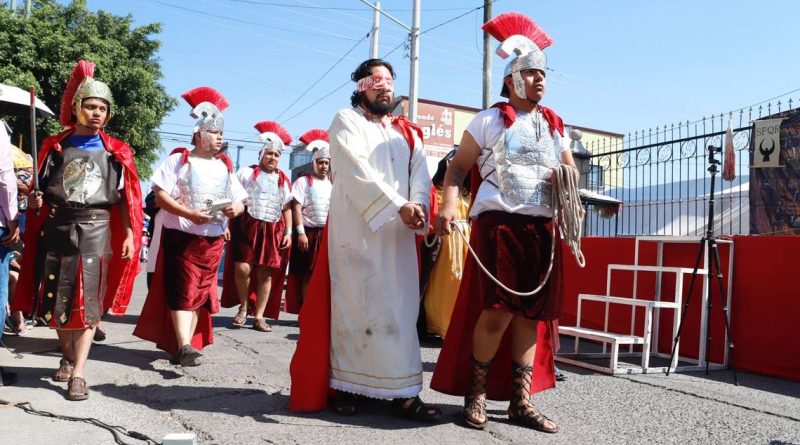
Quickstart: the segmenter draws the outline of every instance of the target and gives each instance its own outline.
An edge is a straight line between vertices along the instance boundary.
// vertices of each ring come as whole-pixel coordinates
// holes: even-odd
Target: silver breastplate
[[[316,227],[324,226],[327,220],[330,204],[330,188],[323,189],[320,187],[309,186],[306,190],[305,197],[303,204],[302,211],[303,215]]]
[[[81,208],[88,207],[101,207],[115,204],[122,198],[117,188],[121,174],[121,166],[104,150],[85,150],[69,146],[60,153],[55,151],[50,156],[46,168],[53,175],[48,178],[45,190],[47,201],[55,205]]]
[[[231,182],[229,173],[225,175],[223,179],[219,179],[216,175],[204,175],[198,168],[193,166],[193,158],[189,157],[187,163],[183,165],[179,171],[177,184],[180,195],[180,202],[186,207],[192,210],[200,210],[208,213],[213,216],[216,223],[224,220],[221,210],[232,202]]]
[[[279,186],[279,175],[275,173],[271,174],[261,171],[257,176],[255,180],[250,182],[248,189],[250,200],[247,210],[252,217],[262,221],[271,222],[279,221],[281,214],[284,198],[283,188]]]
[[[495,163],[498,186],[503,195],[519,204],[551,207],[551,183],[552,169],[558,166],[559,162],[554,153],[554,147],[555,141],[551,135],[547,123],[534,123],[528,113],[520,113],[512,126],[504,131],[492,150]]]

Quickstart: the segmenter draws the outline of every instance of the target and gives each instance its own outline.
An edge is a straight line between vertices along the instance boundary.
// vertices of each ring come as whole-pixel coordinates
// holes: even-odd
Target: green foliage
[[[56,119],[38,119],[38,141],[61,130],[57,118],[64,88],[75,62],[82,59],[96,63],[95,77],[110,86],[114,99],[112,118],[106,130],[110,134],[125,141],[134,149],[136,162],[141,177],[148,177],[161,145],[160,138],[156,131],[165,115],[177,105],[176,98],[170,97],[159,82],[163,75],[156,55],[161,43],[153,37],[161,32],[161,24],[155,23],[133,28],[131,16],[121,17],[102,11],[93,12],[86,9],[86,0],[74,0],[67,6],[52,0],[35,0],[31,16],[28,20],[19,11],[15,16],[6,8],[0,9],[0,82],[26,89],[35,87],[38,95],[56,114]],[[29,124],[27,118],[7,119],[16,134],[23,134],[28,145]]]

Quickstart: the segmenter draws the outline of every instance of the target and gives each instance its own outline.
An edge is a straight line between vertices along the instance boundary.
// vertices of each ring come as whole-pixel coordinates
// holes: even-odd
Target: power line
[[[358,40],[347,36],[333,33],[320,28],[320,26],[312,26],[302,23],[287,20],[285,17],[281,17],[281,23],[284,25],[289,25],[302,28],[309,29],[313,32],[319,32],[353,41]],[[268,18],[268,21],[275,21],[275,13],[269,13],[257,12],[251,9],[239,7],[235,7],[231,5],[226,7],[245,13],[247,16],[256,15]],[[216,9],[220,6],[217,0],[212,1],[210,0],[205,1],[212,3]],[[333,22],[342,25],[346,25],[344,22]],[[309,14],[301,13],[305,16]],[[359,27],[359,31],[364,27]],[[320,17],[319,19],[324,19]]]
[[[322,97],[302,110],[283,121],[284,124],[295,118],[316,105],[342,89],[353,81],[349,80],[342,84],[337,87],[332,91]],[[403,41],[392,49],[381,58],[385,59],[406,43],[407,42]]]
[[[313,46],[308,46],[300,44],[294,41],[281,39],[271,35],[260,33],[247,29],[241,27],[237,27],[216,21],[199,17],[192,16],[183,12],[182,15],[206,22],[214,25],[228,28],[239,32],[243,32],[263,38],[273,40],[285,44],[326,55],[327,56],[331,56],[338,57],[338,54],[323,50]],[[166,10],[169,10],[155,0],[146,0],[152,3],[155,7]]]
[[[479,10],[483,9],[486,5],[481,5],[474,8],[465,13],[459,15],[439,24],[432,27],[424,31],[420,32],[420,35],[427,33],[436,29],[452,22],[472,13]],[[493,0],[489,2],[490,5],[496,2],[498,0]]]
[[[197,14],[230,21],[260,27],[286,32],[307,34],[332,37],[347,40],[356,40],[349,37],[343,36],[328,32],[318,33],[311,32],[279,27],[255,22],[251,22],[246,20],[209,13],[204,11],[171,4],[169,3],[157,0],[150,0],[156,3],[173,8]]]
[[[263,2],[251,0],[227,0],[233,2],[269,6],[275,6],[291,8],[304,9],[329,10],[334,11],[363,11],[363,8],[347,8],[337,7],[315,6],[295,5],[291,4],[268,2]],[[464,10],[468,8],[425,8],[421,11],[445,11]],[[401,12],[406,11],[411,11],[411,9],[381,9],[385,11],[396,11]]]
[[[312,89],[318,84],[355,49],[371,34],[367,33],[354,45],[344,54],[326,71],[289,105],[282,111],[278,115],[276,119],[277,121],[281,117],[298,102]]]

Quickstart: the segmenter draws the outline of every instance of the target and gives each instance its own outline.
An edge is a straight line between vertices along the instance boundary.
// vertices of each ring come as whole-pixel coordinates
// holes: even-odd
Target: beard
[[[379,116],[384,116],[390,113],[392,109],[393,101],[385,102],[370,102],[364,95],[362,103],[367,110],[374,115]]]

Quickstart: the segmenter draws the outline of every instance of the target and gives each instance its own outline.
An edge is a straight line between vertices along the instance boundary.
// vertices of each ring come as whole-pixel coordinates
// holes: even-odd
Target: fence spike
[[[792,109],[792,105],[793,101],[791,97],[790,97],[788,101],[788,110],[791,110]]]
[[[768,116],[772,115],[771,106],[772,106],[770,101],[767,105],[767,116]]]
[[[782,101],[778,100],[777,105],[777,110],[780,114],[781,110],[781,102]]]
[[[758,117],[761,118],[762,114],[762,110],[763,106],[761,105],[759,105],[758,110]]]

